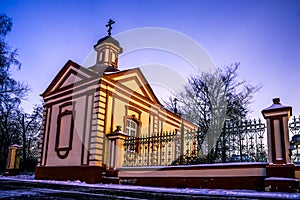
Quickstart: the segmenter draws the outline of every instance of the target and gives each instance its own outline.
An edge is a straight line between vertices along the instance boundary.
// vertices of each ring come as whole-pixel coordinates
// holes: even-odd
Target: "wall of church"
[[[93,165],[100,166],[105,162],[106,157],[103,152],[106,147],[107,143],[107,141],[104,133],[105,133],[107,127],[106,126],[107,107],[108,103],[107,99],[108,95],[107,92],[103,92],[100,88],[94,94],[93,107],[91,123],[90,139],[89,148],[89,165]]]
[[[138,97],[140,98],[135,98],[135,94],[122,89],[121,84],[111,85],[112,84],[103,80],[101,88],[103,92],[108,91],[107,102],[106,126],[105,133],[107,134],[111,133],[115,130],[117,126],[121,126],[123,132],[126,132],[126,119],[130,118],[134,120],[138,123],[139,127],[138,136],[141,137],[145,137],[153,135],[158,134],[162,131],[180,131],[182,122],[184,123],[185,130],[190,130],[195,128],[195,125],[183,120],[178,116],[166,110],[160,105],[149,101],[149,99]],[[134,89],[134,85],[132,81],[130,81],[125,85],[128,86],[132,86]],[[136,93],[140,94],[141,90],[140,88],[136,88]]]
[[[40,162],[41,166],[55,166],[59,165],[64,166],[88,164],[88,153],[89,135],[90,127],[86,125],[90,124],[91,116],[88,111],[92,110],[92,103],[91,105],[92,96],[90,95],[74,98],[71,100],[68,99],[64,101],[53,102],[45,105],[45,115],[46,115],[43,129],[42,154]]]
[[[101,77],[100,85],[98,79],[90,79],[90,82],[83,82],[70,86],[63,83],[63,89],[59,88],[48,94],[44,97],[45,105],[40,158],[39,162],[39,166],[53,167],[54,166],[101,166],[110,162],[111,156],[109,139],[104,135],[115,132],[117,126],[121,126],[123,132],[126,132],[127,119],[133,120],[138,126],[136,137],[147,137],[161,133],[161,131],[180,131],[182,122],[180,117],[166,110],[158,103],[153,98],[147,88],[142,88],[149,86],[143,85],[138,87],[133,84],[142,80],[138,77],[134,77],[135,82],[125,75],[124,79],[129,81],[123,84],[121,79],[117,81],[104,77],[106,76]],[[184,121],[186,130],[195,126]]]

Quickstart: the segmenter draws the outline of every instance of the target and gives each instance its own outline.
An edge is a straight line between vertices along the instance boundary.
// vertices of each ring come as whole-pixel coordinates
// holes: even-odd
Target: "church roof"
[[[97,63],[97,64],[94,65],[88,68],[89,69],[96,73],[101,74],[105,72],[116,72],[120,71],[119,69],[113,66],[105,66],[102,64]]]
[[[64,87],[66,82],[73,83],[76,81],[81,80],[98,77],[97,76],[97,73],[96,73],[91,70],[85,68],[76,63],[71,60],[68,60],[66,64],[64,66],[55,77],[48,87],[47,88],[41,95],[43,97],[44,97],[55,91],[60,88]],[[71,75],[73,77],[70,79]]]
[[[69,60],[60,71],[56,76],[51,83],[47,88],[41,95],[45,99],[51,98],[55,98],[56,95],[60,95],[61,92],[69,90],[76,86],[84,85],[85,83],[89,83],[100,84],[99,79],[103,80],[104,79],[113,82],[111,83],[117,87],[120,87],[132,94],[137,98],[146,100],[150,103],[158,104],[170,114],[177,117],[182,118],[171,111],[165,108],[160,102],[156,96],[147,80],[139,68],[136,68],[119,71],[111,72],[103,72],[102,76],[99,77],[99,73],[93,72],[93,71],[81,66],[73,61]],[[183,120],[187,122],[189,121]]]
[[[98,42],[93,46],[95,47],[104,42],[105,41],[107,43],[111,43],[119,47],[120,47],[120,44],[117,40],[110,36],[106,36],[98,40]]]
[[[107,71],[103,70],[101,73],[97,73],[78,64],[70,60],[69,60],[59,72],[55,77],[51,83],[47,88],[41,95],[44,98],[54,92],[63,90],[63,88],[68,88],[74,86],[74,83],[82,83],[85,81],[101,79],[106,77],[127,87],[126,84],[127,83],[134,80],[137,84],[137,88],[134,89],[142,90],[141,93],[144,96],[148,98],[152,101],[161,105],[161,104],[154,93],[150,85],[143,74],[139,68],[130,69],[119,71]]]
[[[129,69],[120,71],[112,72],[104,72],[104,77],[109,77],[109,78],[126,86],[126,83],[131,82],[135,82],[136,86],[135,89],[141,90],[140,93],[144,96],[150,99],[154,102],[161,105],[161,104],[155,94],[147,80],[139,68],[132,68],[134,69]]]

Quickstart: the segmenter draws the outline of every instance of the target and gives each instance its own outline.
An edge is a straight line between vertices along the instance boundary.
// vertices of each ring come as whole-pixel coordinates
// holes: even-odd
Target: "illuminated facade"
[[[197,128],[194,125],[184,120],[178,115],[163,108],[156,97],[146,79],[138,68],[120,71],[118,68],[118,55],[123,52],[118,42],[110,36],[106,36],[98,41],[94,48],[97,53],[97,57],[96,64],[90,68],[86,68],[79,65],[72,61],[68,61],[42,95],[45,103],[44,108],[43,125],[41,134],[40,153],[38,164],[36,171],[36,178],[41,179],[74,180],[82,180],[90,182],[97,182],[101,181],[101,173],[105,168],[110,167],[112,152],[110,152],[108,135],[114,133],[118,125],[118,131],[124,132],[124,136],[147,137],[165,131],[169,131],[180,130],[183,123],[186,130]],[[123,161],[119,158],[114,167],[121,167]],[[121,152],[123,149],[120,144]]]

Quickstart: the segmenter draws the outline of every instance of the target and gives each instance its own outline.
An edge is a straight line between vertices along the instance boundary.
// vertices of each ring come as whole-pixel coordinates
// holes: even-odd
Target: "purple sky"
[[[248,81],[252,84],[262,84],[263,88],[256,94],[251,108],[253,112],[249,117],[262,117],[260,111],[270,105],[273,97],[280,97],[282,103],[293,107],[293,114],[300,115],[300,94],[299,90],[300,72],[300,1],[294,0],[250,0],[246,1],[234,0],[219,1],[209,0],[205,1],[197,0],[168,0],[162,1],[158,0],[146,1],[141,0],[119,1],[110,0],[106,1],[92,0],[83,1],[67,0],[36,1],[30,0],[0,0],[0,13],[4,13],[13,19],[13,29],[7,38],[9,45],[19,50],[19,59],[22,64],[22,69],[13,73],[15,78],[28,83],[33,90],[24,104],[26,110],[30,110],[33,104],[39,102],[39,94],[43,92],[66,62],[70,59],[80,64],[93,48],[98,39],[106,35],[106,24],[109,18],[115,19],[116,23],[113,27],[112,34],[117,34],[131,29],[147,27],[159,27],[171,29],[182,33],[192,38],[204,48],[217,66],[223,66],[235,62],[241,62],[239,73],[240,77]],[[120,68],[125,69],[133,66],[137,68],[137,62],[128,60],[124,63],[120,58]],[[134,60],[134,52],[130,54]],[[164,56],[160,56],[155,62]]]

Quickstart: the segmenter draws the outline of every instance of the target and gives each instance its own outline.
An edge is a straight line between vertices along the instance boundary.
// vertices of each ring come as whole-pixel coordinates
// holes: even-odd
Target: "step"
[[[105,177],[102,179],[102,183],[105,184],[120,184],[120,178],[118,177]]]
[[[112,169],[108,169],[107,171],[106,169],[105,176],[108,177],[118,177],[118,172],[120,171]]]
[[[299,192],[300,190],[300,180],[298,179],[293,178],[275,177],[268,177],[267,179],[266,177],[264,181],[265,191],[276,192]]]

